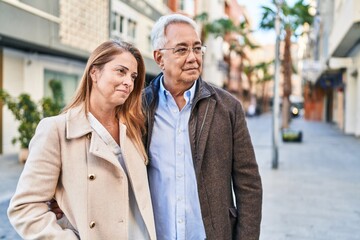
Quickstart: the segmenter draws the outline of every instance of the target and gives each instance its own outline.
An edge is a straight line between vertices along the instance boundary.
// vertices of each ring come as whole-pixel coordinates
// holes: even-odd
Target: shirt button
[[[177,201],[181,201],[182,199],[182,197],[178,197],[177,200]]]
[[[183,152],[178,152],[177,155],[181,155],[182,153]]]
[[[180,219],[179,218],[178,223],[183,223],[183,221],[184,220]]]
[[[91,180],[94,180],[96,178],[95,174],[89,174],[88,178]]]
[[[92,220],[89,224],[89,226],[91,229],[95,227],[96,223],[93,221]]]
[[[184,176],[182,174],[178,174],[177,177],[178,178],[182,178]]]

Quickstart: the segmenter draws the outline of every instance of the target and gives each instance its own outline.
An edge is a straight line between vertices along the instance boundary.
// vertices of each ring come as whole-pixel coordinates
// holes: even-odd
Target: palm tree
[[[240,55],[240,63],[238,67],[238,70],[240,74],[239,77],[239,85],[238,83],[239,88],[238,91],[240,95],[239,98],[243,100],[242,97],[243,90],[242,87],[243,78],[242,80],[242,73],[244,72],[248,78],[249,83],[250,87],[250,100],[251,98],[251,84],[252,86],[251,79],[251,59],[249,55],[249,50],[253,50],[259,47],[259,46],[254,44],[249,37],[249,36],[252,32],[247,21],[243,20],[239,25],[236,30],[236,32],[240,37],[241,35],[241,39],[230,39],[230,51],[234,51],[239,57]],[[245,62],[247,62],[247,65],[245,65]]]
[[[268,92],[268,84],[274,77],[274,75],[270,74],[269,69],[270,66],[274,64],[274,60],[267,62],[261,62],[254,66],[254,70],[256,74],[256,79],[257,79],[256,83],[262,85],[261,104],[261,112],[265,112],[268,111],[268,105],[269,99]]]
[[[203,28],[202,26],[201,39],[204,43],[209,34],[213,34],[215,38],[220,37],[229,43],[229,54],[226,56],[224,56],[224,61],[231,65],[231,57],[230,59],[231,52],[233,52],[240,56],[240,63],[238,67],[238,71],[240,74],[237,93],[238,93],[240,99],[242,95],[242,79],[241,74],[244,70],[244,62],[246,61],[250,62],[250,59],[247,53],[247,49],[254,49],[258,47],[249,39],[248,35],[252,32],[246,19],[236,26],[231,19],[225,18],[216,19],[211,22],[208,21],[208,13],[202,13],[202,14],[195,16],[195,20],[202,22]],[[228,79],[230,79],[230,71],[228,71]]]
[[[303,26],[307,24],[311,25],[313,21],[313,16],[309,13],[310,5],[305,3],[304,0],[299,0],[291,7],[284,1],[280,7],[282,11],[280,15],[281,21],[281,37],[284,41],[283,58],[282,62],[283,84],[282,118],[282,128],[288,128],[289,122],[290,110],[290,102],[289,97],[292,92],[291,79],[293,71],[292,63],[291,50],[291,39],[292,37],[296,38],[303,33]],[[276,11],[276,0],[272,0],[272,4],[270,7],[266,6],[262,6],[263,11],[263,15],[260,24],[260,28],[266,30],[270,30],[274,29],[275,25]]]

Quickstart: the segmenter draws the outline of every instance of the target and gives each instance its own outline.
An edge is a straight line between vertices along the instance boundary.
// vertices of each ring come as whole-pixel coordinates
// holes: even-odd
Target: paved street
[[[333,125],[316,122],[307,122],[302,119],[294,119],[291,124],[292,128],[303,130],[303,143],[279,143],[279,167],[276,171],[271,169],[271,115],[268,114],[248,119],[248,124],[252,137],[263,181],[264,193],[263,215],[261,240],[360,240],[360,139],[345,135]],[[9,225],[6,215],[8,200],[15,188],[17,179],[22,167],[17,161],[15,155],[0,156],[0,239],[19,239]]]
[[[10,154],[8,155],[0,155],[0,215],[0,239],[12,240],[16,240],[21,239],[12,228],[8,220],[6,213],[10,198],[15,191],[18,178],[24,166],[18,162],[16,154]]]
[[[334,125],[316,122],[307,122],[302,119],[294,119],[291,124],[291,128],[303,130],[303,143],[280,143],[279,150],[279,167],[276,171],[271,169],[271,116],[267,115],[256,118],[250,118],[248,122],[260,167],[263,183],[264,192],[263,215],[261,240],[360,240],[360,139],[344,135]]]

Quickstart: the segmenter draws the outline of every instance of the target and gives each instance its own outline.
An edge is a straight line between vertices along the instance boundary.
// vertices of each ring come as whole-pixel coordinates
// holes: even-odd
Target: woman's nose
[[[127,77],[126,75],[123,81],[123,83],[124,85],[129,87],[130,86],[133,84],[133,80],[131,75],[127,75]]]

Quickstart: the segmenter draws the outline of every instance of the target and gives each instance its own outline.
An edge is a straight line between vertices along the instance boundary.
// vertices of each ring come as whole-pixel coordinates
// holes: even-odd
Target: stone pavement
[[[23,164],[20,164],[17,158],[17,154],[8,154],[6,155],[0,155],[0,215],[0,239],[12,240],[16,240],[21,239],[16,233],[11,226],[8,220],[6,212],[9,202],[9,200],[15,191],[18,179],[21,172],[23,168]]]
[[[271,133],[272,126],[270,114],[248,119],[248,124],[252,137],[254,146],[262,177],[264,194],[263,201],[263,212],[261,240],[360,240],[360,139],[345,135],[334,125],[317,122],[309,122],[302,119],[294,119],[291,123],[291,128],[303,130],[303,143],[279,143],[279,166],[277,170],[271,169],[272,148]]]
[[[279,143],[279,168],[275,170],[271,169],[272,146],[271,141],[271,114],[266,114],[256,117],[249,118],[248,123],[260,169],[264,189],[263,214],[261,240],[360,240],[360,139],[345,135],[333,125],[324,123],[305,121],[301,118],[292,120],[291,127],[303,131],[303,143]],[[6,210],[9,200],[15,189],[17,180],[23,166],[17,162],[16,155],[0,155],[0,239],[15,240],[20,239],[7,221]]]

